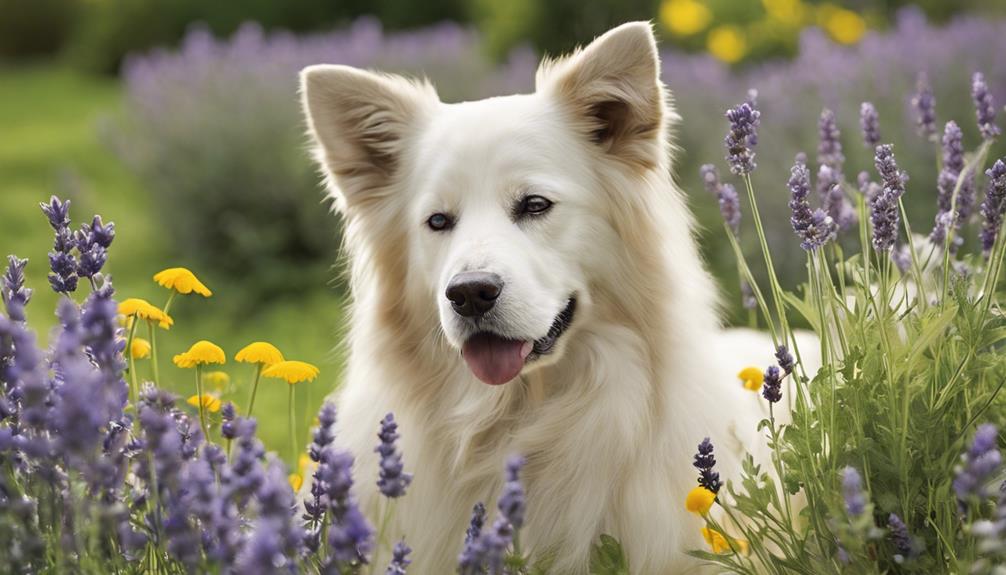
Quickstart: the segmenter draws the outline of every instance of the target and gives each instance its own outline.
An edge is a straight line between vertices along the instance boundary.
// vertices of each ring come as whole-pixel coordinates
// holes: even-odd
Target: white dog
[[[671,176],[670,126],[677,120],[659,76],[659,60],[651,27],[645,22],[619,26],[567,58],[541,64],[534,93],[453,104],[443,104],[430,84],[333,65],[310,66],[302,74],[303,101],[319,159],[345,221],[345,244],[351,266],[352,311],[346,379],[338,394],[338,442],[356,455],[357,495],[372,518],[377,503],[375,446],[378,421],[390,410],[399,421],[406,467],[416,475],[408,493],[397,505],[389,540],[404,536],[414,551],[411,573],[441,575],[454,572],[473,504],[483,500],[491,509],[501,486],[503,464],[509,454],[525,454],[528,515],[521,542],[533,555],[553,554],[555,573],[586,574],[590,547],[603,532],[621,540],[635,574],[682,573],[696,564],[684,552],[703,547],[699,519],[684,510],[683,497],[697,482],[692,456],[703,437],[712,437],[721,476],[735,479],[747,444],[763,443],[755,426],[764,413],[764,400],[741,386],[735,374],[746,365],[766,366],[772,362],[772,342],[758,333],[721,331],[717,320],[715,288],[697,253],[691,216]]]

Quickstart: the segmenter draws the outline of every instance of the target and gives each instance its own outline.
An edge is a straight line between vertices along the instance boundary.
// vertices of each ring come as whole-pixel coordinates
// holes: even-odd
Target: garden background
[[[28,310],[31,324],[43,334],[55,323],[55,295],[47,287],[46,251],[52,234],[37,205],[54,193],[72,200],[71,215],[77,223],[97,212],[116,223],[117,235],[106,270],[113,276],[119,297],[143,297],[160,306],[167,295],[150,277],[164,267],[188,266],[215,292],[211,299],[182,298],[171,307],[176,326],[159,338],[162,381],[185,396],[194,392],[190,373],[174,368],[169,359],[199,339],[213,340],[231,354],[254,339],[273,342],[289,356],[321,366],[321,378],[298,389],[303,438],[322,398],[339,381],[344,290],[337,261],[339,222],[324,203],[319,176],[309,160],[296,91],[298,69],[312,63],[341,63],[431,77],[446,102],[530,89],[539,56],[563,52],[626,20],[652,19],[662,42],[663,74],[683,119],[676,132],[681,151],[674,170],[699,218],[703,249],[725,292],[730,321],[743,323],[734,259],[721,229],[715,199],[702,190],[697,167],[706,162],[722,163],[723,112],[755,87],[763,117],[761,164],[754,176],[772,248],[786,288],[792,288],[805,260],[788,226],[786,179],[795,153],[816,151],[815,123],[825,105],[836,112],[852,173],[871,167],[872,156],[859,139],[859,102],[870,99],[879,110],[884,140],[896,143],[899,163],[912,176],[907,208],[914,222],[928,222],[936,212],[936,144],[920,146],[909,101],[920,73],[926,73],[936,95],[937,125],[954,118],[963,127],[968,148],[979,140],[967,88],[972,71],[983,71],[998,101],[1006,100],[1006,6],[1002,0],[851,1],[828,3],[797,0],[451,0],[405,1],[255,0],[0,0],[0,252],[29,257],[28,283],[37,290]],[[285,386],[266,381],[257,402],[262,437],[269,448],[286,452]],[[238,405],[245,405],[252,368],[228,363]],[[741,223],[745,249],[757,250],[752,228]]]

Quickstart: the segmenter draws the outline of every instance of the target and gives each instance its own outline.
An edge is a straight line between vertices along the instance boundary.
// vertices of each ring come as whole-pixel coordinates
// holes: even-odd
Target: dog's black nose
[[[480,317],[492,309],[503,288],[504,283],[498,274],[487,272],[476,271],[456,274],[450,281],[446,290],[446,296],[451,302],[455,312],[464,317]]]

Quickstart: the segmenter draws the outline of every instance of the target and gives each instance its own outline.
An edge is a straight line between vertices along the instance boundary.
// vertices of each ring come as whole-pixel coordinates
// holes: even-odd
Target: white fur
[[[684,197],[671,178],[670,125],[677,119],[660,79],[656,48],[649,24],[635,23],[618,27],[566,59],[542,64],[535,93],[453,104],[441,103],[430,85],[338,66],[311,66],[302,73],[304,104],[321,163],[345,220],[345,244],[351,266],[352,311],[347,371],[338,395],[338,443],[356,455],[356,495],[376,523],[377,422],[390,410],[399,421],[406,467],[416,475],[407,495],[399,501],[387,539],[393,542],[404,536],[414,550],[410,574],[452,574],[473,504],[483,500],[493,512],[506,456],[520,452],[529,459],[524,474],[529,510],[521,542],[533,554],[554,553],[556,573],[586,574],[590,546],[604,532],[622,541],[635,574],[679,573],[695,565],[684,551],[702,547],[700,520],[684,511],[683,498],[696,481],[691,456],[704,436],[713,438],[720,475],[735,478],[747,443],[761,444],[755,425],[764,414],[763,401],[740,385],[735,373],[746,365],[770,365],[772,343],[760,333],[721,331],[715,310],[715,288],[698,255]],[[497,272],[506,282],[494,316],[494,329],[514,339],[542,338],[572,292],[580,299],[575,319],[554,353],[528,365],[516,380],[494,388],[475,379],[460,356],[459,348],[474,328],[454,314],[444,294],[446,281],[465,269]],[[556,203],[544,218],[515,222],[509,214],[513,203],[524,193],[542,194]],[[457,226],[448,232],[431,232],[425,221],[435,211],[456,214]]]

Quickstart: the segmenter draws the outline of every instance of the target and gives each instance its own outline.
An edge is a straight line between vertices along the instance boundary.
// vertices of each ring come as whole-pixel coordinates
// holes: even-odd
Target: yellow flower
[[[302,476],[307,474],[306,472],[311,469],[314,463],[308,454],[303,453],[299,456],[298,465],[299,472]]]
[[[151,343],[145,339],[137,337],[134,337],[131,343],[130,350],[131,357],[134,359],[143,359],[149,357],[151,352]]]
[[[178,367],[185,368],[190,368],[197,365],[216,364],[223,364],[227,361],[223,350],[218,346],[206,340],[202,340],[190,346],[189,350],[181,354],[174,356],[173,361]]]
[[[770,18],[782,24],[789,26],[798,26],[802,23],[806,11],[804,6],[800,0],[761,0],[765,11]]]
[[[758,368],[751,366],[743,369],[738,373],[738,377],[743,383],[743,387],[748,390],[755,392],[759,391],[764,381],[764,373]]]
[[[226,372],[220,371],[211,371],[203,374],[204,380],[208,383],[212,384],[219,389],[227,385],[230,381],[230,377]]]
[[[711,30],[707,38],[707,49],[716,58],[727,63],[734,63],[739,61],[747,54],[747,44],[745,36],[743,32],[739,27],[732,25],[722,25]]]
[[[316,378],[319,373],[319,369],[315,366],[306,362],[296,361],[282,361],[267,367],[262,373],[263,376],[273,378],[283,379],[289,384],[294,384],[303,381],[311,381]]]
[[[205,297],[210,297],[212,293],[191,271],[186,268],[180,267],[166,269],[158,273],[153,276],[154,281],[165,288],[172,289],[181,294],[187,294],[194,292]]]
[[[717,495],[705,487],[699,486],[692,489],[687,495],[685,501],[685,507],[687,511],[701,515],[708,513]]]
[[[274,346],[266,342],[254,342],[241,349],[235,356],[235,360],[239,362],[261,364],[268,366],[284,361],[282,353]]]
[[[300,474],[296,473],[291,473],[288,477],[289,483],[292,489],[296,494],[300,489],[303,483],[303,478]]]
[[[123,315],[128,317],[137,317],[145,320],[158,322],[161,328],[168,329],[173,323],[173,319],[159,308],[140,298],[129,298],[119,303],[118,308],[118,312]]]
[[[674,34],[681,36],[690,36],[702,31],[708,26],[712,19],[712,14],[708,7],[696,0],[665,0],[660,6],[660,19],[664,26]]]
[[[747,555],[748,551],[748,544],[745,540],[732,539],[729,543],[726,537],[717,530],[704,527],[701,530],[703,537],[714,553],[720,554],[732,552],[731,545],[743,555]]]
[[[866,23],[860,15],[850,10],[830,5],[822,5],[821,10],[821,18],[823,22],[823,26],[833,39],[842,44],[854,44],[862,38],[866,31]]]
[[[203,408],[213,413],[215,413],[219,411],[221,407],[221,400],[209,394],[203,394],[202,396],[196,395],[191,395],[186,402],[194,407],[199,407],[201,401]]]

